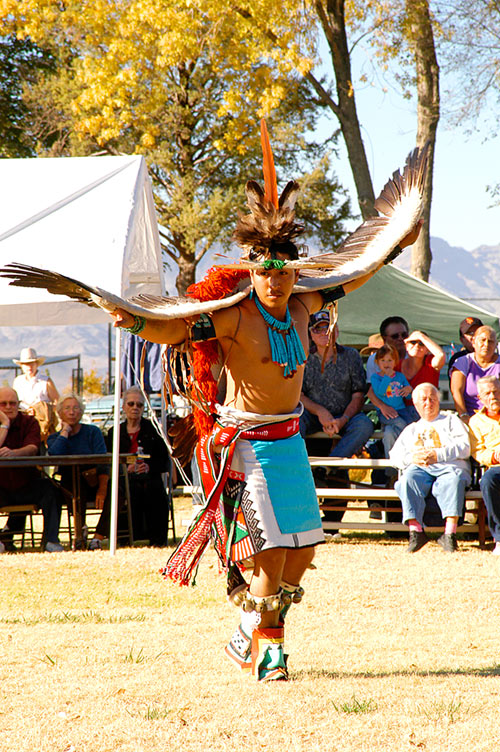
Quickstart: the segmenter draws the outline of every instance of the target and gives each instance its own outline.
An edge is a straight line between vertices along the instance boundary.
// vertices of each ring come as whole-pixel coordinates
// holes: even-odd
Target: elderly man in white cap
[[[59,394],[51,378],[40,374],[38,370],[40,365],[45,362],[45,358],[38,356],[34,348],[27,347],[22,349],[18,360],[13,359],[14,363],[21,366],[22,373],[14,379],[13,387],[19,398],[20,408],[23,412],[36,417],[40,425],[42,442],[46,439],[48,435],[54,432],[57,426],[57,418],[55,414],[55,405],[59,398]]]

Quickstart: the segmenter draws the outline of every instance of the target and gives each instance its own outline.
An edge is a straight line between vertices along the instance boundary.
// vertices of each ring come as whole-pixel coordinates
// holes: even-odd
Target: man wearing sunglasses
[[[385,344],[395,347],[399,355],[401,362],[406,356],[406,351],[405,340],[409,334],[409,326],[405,319],[399,316],[391,316],[384,319],[381,323],[379,328],[380,334]],[[367,381],[371,383],[371,375],[376,371],[375,358],[375,351],[369,357],[366,366],[366,373]],[[395,370],[401,370],[398,363]]]
[[[339,457],[350,457],[360,451],[372,435],[374,427],[369,418],[361,412],[365,398],[366,386],[365,374],[360,355],[356,349],[336,344],[339,327],[335,326],[333,343],[329,344],[329,314],[324,310],[310,317],[309,331],[312,343],[304,372],[301,400],[304,406],[304,411],[300,419],[300,431],[303,438],[312,433],[323,430],[329,437],[340,435],[340,439],[331,449],[330,456]],[[323,512],[325,520],[338,521],[342,519],[343,512],[337,511]],[[317,480],[323,480],[317,472]]]
[[[42,509],[44,520],[44,533],[45,551],[56,552],[64,550],[58,539],[61,505],[61,500],[56,490],[48,478],[41,478],[37,468],[2,468],[2,459],[35,456],[39,454],[40,442],[40,428],[36,418],[19,412],[19,402],[17,394],[12,388],[0,388],[0,505],[15,506],[35,504]],[[5,526],[0,534],[0,553],[16,550],[13,541],[13,535],[24,530],[26,514],[11,513]]]

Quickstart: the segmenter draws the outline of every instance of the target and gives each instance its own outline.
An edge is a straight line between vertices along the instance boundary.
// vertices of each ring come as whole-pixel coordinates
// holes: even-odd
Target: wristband
[[[466,417],[470,417],[468,413],[464,412],[459,415],[460,418]]]
[[[340,417],[346,419],[347,423],[350,419],[349,416],[348,416],[345,414],[344,414]]]
[[[145,317],[134,315],[134,324],[130,327],[123,327],[132,334],[137,335],[141,333],[145,327],[147,322]]]
[[[386,265],[390,263],[394,260],[403,252],[403,248],[398,244],[397,244],[386,258],[383,263]]]
[[[11,425],[0,424],[0,428],[6,429],[9,430],[10,426]]]

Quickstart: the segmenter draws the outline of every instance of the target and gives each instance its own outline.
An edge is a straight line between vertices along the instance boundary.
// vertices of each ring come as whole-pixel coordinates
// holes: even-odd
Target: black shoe
[[[18,552],[18,548],[13,543],[12,539],[7,539],[4,537],[5,538],[1,538],[1,542],[2,542],[4,547],[4,551],[10,553],[16,553]]]
[[[382,509],[381,505],[377,502],[372,502],[368,504],[368,505],[370,509],[369,518],[372,519],[376,519],[381,520],[382,518]]]
[[[409,544],[407,548],[407,553],[415,553],[428,543],[429,539],[424,531],[411,531],[409,535]]]
[[[320,488],[327,488],[328,486],[326,479],[326,469],[323,467],[315,467],[312,471],[313,476],[315,484],[315,487]]]
[[[437,539],[437,543],[442,547],[445,552],[450,553],[455,553],[458,547],[457,545],[456,536],[454,533],[448,534],[444,533]]]
[[[347,470],[338,469],[333,471],[327,472],[326,477],[326,481],[327,487],[335,489],[336,488],[350,488],[350,481],[349,476]]]

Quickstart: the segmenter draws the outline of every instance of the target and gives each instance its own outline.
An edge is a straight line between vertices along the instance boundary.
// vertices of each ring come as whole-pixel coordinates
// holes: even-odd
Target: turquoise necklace
[[[268,334],[271,350],[271,357],[273,362],[284,367],[284,378],[291,378],[297,370],[298,366],[303,364],[306,360],[305,352],[292,320],[288,305],[286,311],[286,316],[285,321],[280,321],[275,318],[264,309],[257,296],[253,297],[253,289],[251,295],[254,300],[257,308],[268,326]]]

